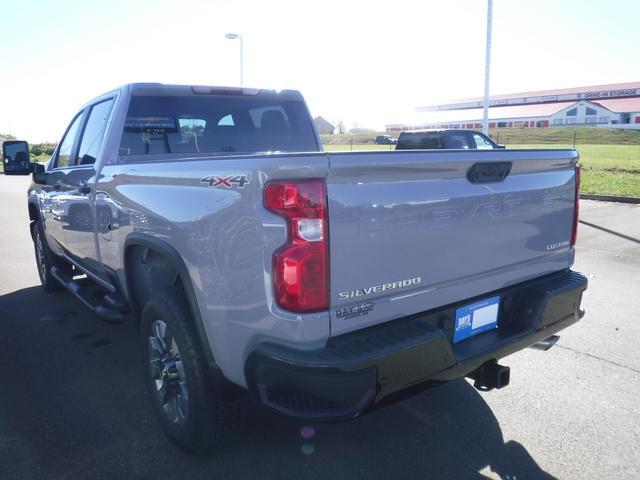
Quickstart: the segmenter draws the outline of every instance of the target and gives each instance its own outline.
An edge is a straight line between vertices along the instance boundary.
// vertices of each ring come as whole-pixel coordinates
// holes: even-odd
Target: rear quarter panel
[[[245,385],[243,362],[255,343],[264,340],[296,344],[300,348],[314,348],[324,344],[329,335],[329,312],[300,315],[282,311],[274,302],[271,273],[273,253],[286,241],[286,226],[283,219],[264,209],[262,199],[265,184],[276,179],[323,178],[327,176],[328,160],[325,154],[300,154],[205,158],[182,158],[168,155],[158,161],[104,165],[96,186],[96,195],[106,221],[111,222],[111,230],[99,227],[98,240],[102,262],[118,276],[121,284],[126,286],[124,272],[124,248],[126,240],[132,233],[157,238],[173,246],[184,260],[192,282],[207,336],[217,363],[229,379],[240,385]],[[219,186],[214,187],[202,179],[212,175],[224,177],[245,175],[249,181],[243,188]]]

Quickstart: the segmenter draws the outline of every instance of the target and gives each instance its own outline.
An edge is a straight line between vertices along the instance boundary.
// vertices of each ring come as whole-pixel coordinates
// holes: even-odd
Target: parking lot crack
[[[565,346],[558,344],[555,345],[562,349],[570,351],[577,354],[586,356],[597,360],[602,361],[615,366],[631,371],[635,373],[640,373],[640,370],[606,359],[589,353],[580,351],[570,347]]]

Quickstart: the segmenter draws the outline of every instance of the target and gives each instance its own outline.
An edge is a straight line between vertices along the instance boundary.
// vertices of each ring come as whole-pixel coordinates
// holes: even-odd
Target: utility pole
[[[484,88],[483,111],[483,133],[488,136],[488,120],[489,98],[490,71],[491,55],[492,20],[493,0],[487,0],[487,17],[486,40],[485,65],[485,81]]]
[[[244,64],[243,57],[243,34],[229,33],[225,35],[225,38],[232,40],[234,40],[238,39],[240,43],[240,86],[244,86],[243,77],[243,62]]]
[[[239,39],[240,41],[240,85],[244,87],[243,74],[244,61],[243,58],[243,37],[241,34]]]

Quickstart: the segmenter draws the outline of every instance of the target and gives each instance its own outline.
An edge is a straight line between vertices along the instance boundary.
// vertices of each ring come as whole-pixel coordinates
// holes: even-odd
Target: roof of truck
[[[249,96],[260,95],[271,95],[299,100],[304,99],[298,90],[282,89],[284,90],[264,89],[260,89],[241,87],[217,86],[195,85],[168,84],[144,82],[137,82],[125,84],[104,93],[87,102],[84,106],[90,105],[103,98],[116,93],[121,92],[130,95],[152,95],[156,96],[167,95],[245,95]]]
[[[441,128],[439,129],[426,129],[406,131],[401,132],[400,135],[410,134],[431,133],[455,132],[475,132],[482,133],[477,130],[465,129],[451,129]]]
[[[286,90],[261,89],[233,86],[195,85],[151,83],[131,83],[122,86],[121,89],[125,89],[132,93],[138,94],[161,95],[171,94],[186,95],[268,95],[290,96],[302,98],[300,92],[296,90],[284,89]]]

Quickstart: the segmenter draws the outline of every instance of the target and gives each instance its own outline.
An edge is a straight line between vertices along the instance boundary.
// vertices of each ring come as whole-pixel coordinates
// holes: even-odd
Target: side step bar
[[[57,266],[51,268],[51,275],[57,280],[71,293],[76,297],[96,315],[101,319],[109,323],[122,323],[124,319],[121,302],[112,294],[107,294],[103,299],[95,297],[89,289],[65,273]]]

